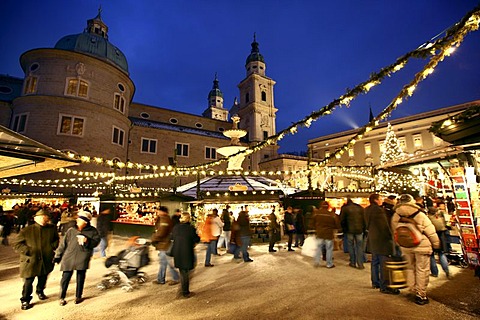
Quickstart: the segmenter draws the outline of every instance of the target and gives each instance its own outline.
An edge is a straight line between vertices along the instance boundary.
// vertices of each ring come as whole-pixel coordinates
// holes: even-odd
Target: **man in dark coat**
[[[182,212],[180,219],[180,223],[174,227],[172,233],[173,244],[172,255],[173,253],[175,267],[179,269],[180,273],[181,290],[180,293],[182,297],[189,298],[194,294],[189,289],[189,276],[190,270],[194,269],[196,261],[194,250],[195,245],[200,242],[200,238],[197,234],[195,228],[190,223],[190,214],[187,212]]]
[[[77,271],[76,278],[77,283],[75,305],[84,302],[82,296],[86,275],[86,271],[89,267],[89,263],[91,259],[94,248],[100,243],[100,238],[97,229],[90,224],[93,215],[86,211],[78,211],[77,226],[69,229],[64,236],[56,253],[54,261],[61,264],[61,271],[63,271],[61,282],[61,286],[60,305],[63,306],[67,303],[65,299],[69,283],[75,269]]]
[[[238,216],[237,221],[239,227],[238,231],[238,235],[240,239],[240,248],[237,242],[237,247],[234,253],[234,261],[239,261],[240,257],[240,252],[242,252],[242,257],[244,262],[253,262],[253,260],[249,258],[248,247],[250,246],[251,238],[251,233],[249,217],[247,211],[241,211]]]
[[[385,211],[381,206],[383,202],[383,198],[378,194],[375,193],[370,195],[369,200],[370,204],[365,210],[365,221],[368,232],[367,245],[368,250],[372,253],[371,274],[372,288],[376,289],[379,288],[381,293],[394,294],[399,294],[399,289],[388,289],[383,268],[388,257],[394,255],[394,246],[393,237],[388,217]]]
[[[302,209],[296,209],[294,210],[295,214],[295,243],[294,247],[302,247],[304,243],[305,239],[306,230],[305,223],[305,218]]]
[[[295,250],[291,248],[293,239],[293,235],[295,232],[295,219],[293,213],[293,209],[290,205],[288,208],[287,206],[287,210],[284,215],[285,230],[285,234],[288,235],[288,251],[295,251]]]
[[[111,212],[109,208],[106,209],[100,212],[100,214],[97,219],[97,230],[99,234],[100,238],[100,242],[99,246],[95,249],[95,251],[99,250],[100,252],[100,256],[102,257],[106,257],[106,251],[105,251],[108,246],[108,239],[109,235],[112,230],[111,225]]]
[[[274,249],[274,246],[276,242],[280,240],[280,227],[277,221],[277,218],[275,212],[275,208],[273,208],[272,211],[268,217],[269,219],[268,227],[269,239],[269,252],[274,252],[278,251]]]
[[[33,283],[36,276],[38,279],[36,292],[40,300],[45,300],[47,297],[44,292],[48,275],[54,268],[53,260],[55,251],[59,242],[59,237],[55,226],[49,224],[49,217],[46,211],[40,210],[34,216],[35,223],[24,228],[20,232],[17,237],[14,248],[20,255],[20,276],[24,279],[24,283],[22,292],[21,305],[22,310],[26,310],[32,307],[30,303],[32,298],[33,288]]]
[[[365,229],[364,210],[361,206],[353,202],[350,197],[347,197],[347,203],[341,208],[340,219],[343,232],[347,234],[349,255],[350,255],[350,261],[349,265],[354,268],[364,269],[364,255],[363,238]]]

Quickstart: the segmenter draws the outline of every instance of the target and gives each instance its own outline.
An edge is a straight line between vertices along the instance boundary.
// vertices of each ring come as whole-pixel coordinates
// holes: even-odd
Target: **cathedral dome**
[[[256,38],[254,34],[254,40],[251,44],[252,49],[251,50],[251,54],[247,57],[246,61],[246,65],[251,62],[255,61],[259,61],[265,63],[263,55],[259,52],[259,45],[257,41],[256,43]]]
[[[108,28],[102,20],[101,20],[100,11],[99,14],[94,18],[87,21],[87,27],[83,33],[65,36],[57,42],[54,48],[64,50],[77,52],[90,55],[113,64],[128,74],[128,67],[127,60],[122,51],[108,41]]]

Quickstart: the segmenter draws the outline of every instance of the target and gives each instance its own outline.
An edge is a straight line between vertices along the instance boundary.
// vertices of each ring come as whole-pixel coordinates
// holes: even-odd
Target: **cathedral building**
[[[185,166],[197,165],[219,159],[216,149],[229,144],[229,139],[223,135],[224,131],[232,128],[230,117],[237,113],[240,117],[239,127],[248,131],[248,136],[240,142],[246,146],[259,142],[276,133],[275,123],[277,110],[274,105],[273,92],[275,81],[266,76],[266,64],[255,38],[245,64],[246,76],[238,85],[240,98],[229,110],[224,107],[224,99],[216,73],[214,78],[212,90],[208,93],[208,105],[201,115],[197,115],[134,102],[136,86],[130,77],[127,58],[108,38],[109,31],[99,12],[96,17],[87,21],[87,26],[82,33],[64,36],[51,48],[33,49],[21,54],[20,61],[25,77],[0,76],[0,124],[28,137],[59,150],[93,158],[98,157],[124,163],[129,162],[143,164],[143,166],[118,168],[84,163],[76,167],[76,171],[113,173],[117,176],[132,177],[155,173],[157,167],[170,165]],[[245,170],[258,170],[260,161],[276,156],[278,147],[271,146],[247,157],[243,165]],[[136,179],[135,183],[143,186],[168,188],[174,185],[191,181],[196,177],[181,177],[174,183],[172,177],[152,179]],[[49,177],[65,177],[59,172],[47,172],[19,178],[39,179]],[[222,165],[213,169],[220,170],[226,166]]]

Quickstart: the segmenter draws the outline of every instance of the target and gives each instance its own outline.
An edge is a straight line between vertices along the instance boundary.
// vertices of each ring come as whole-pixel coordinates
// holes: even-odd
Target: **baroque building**
[[[108,26],[103,22],[100,11],[96,17],[87,21],[87,26],[82,33],[64,36],[51,48],[33,49],[21,54],[20,61],[24,74],[23,79],[4,75],[0,76],[0,124],[26,136],[59,150],[83,156],[104,158],[120,162],[132,162],[148,165],[134,168],[116,168],[84,163],[74,169],[78,171],[93,172],[114,172],[117,176],[132,177],[155,173],[154,167],[163,165],[192,166],[219,159],[216,149],[229,144],[229,140],[222,134],[233,126],[230,117],[237,113],[241,118],[240,127],[249,131],[249,135],[240,142],[247,147],[276,133],[273,94],[274,81],[265,75],[266,65],[255,38],[246,63],[247,77],[238,84],[241,100],[235,103],[230,111],[224,107],[223,96],[216,73],[213,83],[213,87],[208,96],[208,106],[201,116],[134,102],[135,85],[130,77],[127,60],[122,51],[108,40]],[[170,177],[155,179],[135,179],[138,185],[152,187],[167,187],[191,181],[196,177],[181,177],[177,180]],[[276,156],[277,146],[272,146],[258,154],[251,154],[244,163],[245,170],[258,170],[260,160]],[[30,175],[29,179],[65,176],[55,172]],[[215,169],[223,169],[225,165]]]

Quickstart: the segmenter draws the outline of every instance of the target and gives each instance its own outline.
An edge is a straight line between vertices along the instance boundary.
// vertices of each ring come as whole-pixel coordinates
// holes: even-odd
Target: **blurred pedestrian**
[[[304,243],[305,239],[306,229],[305,222],[305,218],[302,209],[296,209],[294,210],[295,214],[295,242],[294,247],[302,247]]]
[[[37,276],[36,294],[40,300],[44,300],[48,298],[44,292],[46,285],[48,274],[53,270],[54,266],[53,262],[55,250],[58,246],[59,238],[56,227],[49,223],[50,216],[43,210],[38,210],[33,218],[35,223],[22,229],[18,235],[13,248],[20,254],[20,275],[24,280],[21,301],[21,309],[24,310],[31,308],[30,302],[32,298],[34,280]]]
[[[432,250],[434,251],[430,257],[430,272],[433,277],[438,277],[439,273],[435,258],[435,253],[437,253],[439,260],[440,264],[446,275],[447,279],[451,279],[449,270],[448,261],[445,255],[445,252],[448,252],[447,240],[446,231],[447,231],[445,218],[443,212],[434,207],[428,207],[428,217],[431,221],[435,228],[437,234],[440,241],[440,248]]]
[[[401,292],[397,289],[389,289],[384,272],[384,267],[388,257],[394,255],[394,245],[393,236],[390,225],[388,216],[383,207],[382,208],[383,199],[379,194],[375,193],[369,196],[370,205],[365,210],[365,217],[366,229],[368,233],[367,240],[367,250],[372,253],[371,270],[371,280],[373,289],[379,289],[381,293],[390,294],[398,294]]]
[[[275,208],[272,208],[272,212],[270,213],[268,217],[269,221],[268,225],[269,243],[269,252],[274,252],[278,251],[274,249],[274,246],[276,242],[280,241],[281,238],[280,233],[280,226],[277,221],[277,218],[275,212]]]
[[[429,281],[430,267],[430,256],[433,252],[432,247],[436,249],[440,248],[440,242],[436,233],[435,228],[430,220],[422,210],[416,203],[414,198],[408,194],[404,194],[400,196],[397,204],[394,208],[395,213],[392,219],[392,230],[395,231],[401,217],[409,217],[414,220],[417,227],[422,233],[422,240],[418,246],[410,248],[402,247],[403,256],[407,262],[407,284],[412,293],[415,293],[415,304],[422,305],[429,303],[427,295],[427,289]]]
[[[182,212],[179,222],[173,229],[172,234],[173,245],[172,252],[174,259],[174,266],[179,269],[181,286],[180,291],[181,296],[188,298],[194,294],[189,289],[189,277],[190,271],[194,269],[195,265],[195,260],[194,247],[200,240],[199,236],[198,236],[194,227],[190,223],[190,214],[187,212]]]
[[[343,232],[347,234],[349,255],[350,257],[350,261],[349,266],[360,269],[364,269],[365,255],[363,241],[365,229],[364,210],[361,206],[353,202],[351,198],[347,196],[347,203],[341,208],[340,219]]]
[[[211,267],[215,266],[211,263],[211,255],[213,254],[214,250],[212,246],[212,242],[216,245],[216,240],[215,242],[213,241],[217,238],[213,236],[212,231],[213,218],[214,219],[212,212],[205,217],[205,220],[202,229],[201,236],[201,240],[206,246],[205,265],[204,263],[205,267]]]
[[[166,272],[168,268],[172,279],[168,282],[171,286],[179,283],[179,273],[175,270],[172,257],[166,255],[171,243],[171,235],[173,228],[173,223],[171,219],[168,214],[168,208],[161,206],[158,210],[158,216],[157,221],[155,225],[155,232],[152,237],[152,244],[158,251],[160,266],[159,270],[157,274],[157,280],[153,282],[159,284],[166,284]]]
[[[2,242],[3,245],[8,246],[9,244],[8,238],[11,233],[13,228],[14,228],[15,222],[15,218],[14,213],[13,211],[9,211],[7,212],[3,212],[3,214],[0,218],[0,223],[3,227],[1,232]]]
[[[63,306],[67,304],[65,299],[70,281],[74,271],[76,270],[76,293],[74,303],[78,304],[84,301],[82,296],[86,277],[86,272],[89,267],[89,263],[91,259],[94,248],[100,243],[100,237],[97,230],[90,224],[92,217],[91,213],[82,210],[77,213],[76,226],[69,229],[63,238],[55,255],[54,262],[60,264],[60,270],[63,271],[61,281],[61,291],[59,304]]]
[[[288,236],[288,251],[294,251],[296,250],[292,249],[293,236],[295,232],[295,221],[293,213],[293,209],[291,206],[287,207],[287,210],[284,215],[285,230],[285,234]]]
[[[222,210],[221,220],[223,224],[222,231],[217,244],[217,249],[221,248],[225,246],[227,252],[229,251],[229,247],[231,235],[231,223],[232,223],[231,219],[232,219],[227,207],[227,208]]]
[[[244,262],[253,262],[253,260],[249,258],[248,247],[250,246],[251,238],[251,234],[250,223],[247,211],[241,211],[238,216],[237,220],[239,229],[238,230],[238,236],[240,239],[240,248],[237,242],[237,247],[234,254],[234,259],[240,260],[240,252],[242,253],[242,257]]]
[[[217,255],[219,255],[217,246],[218,240],[222,232],[222,231],[224,224],[218,214],[218,208],[217,210],[216,208],[212,210],[212,214],[213,218],[211,228],[212,226],[212,233],[213,239],[211,242],[212,248],[212,254]]]
[[[326,267],[331,268],[335,267],[333,260],[334,235],[335,231],[338,227],[337,222],[333,213],[328,210],[330,204],[326,201],[322,201],[320,204],[320,209],[314,211],[313,221],[315,226],[316,234],[317,249],[315,253],[314,260],[314,266],[319,267],[322,253],[325,249],[326,253]]]
[[[95,252],[100,251],[100,257],[106,257],[106,249],[108,246],[108,239],[109,235],[112,230],[111,225],[111,212],[110,208],[108,208],[102,211],[101,211],[97,218],[97,229],[100,239],[99,247],[98,245],[94,250]]]

